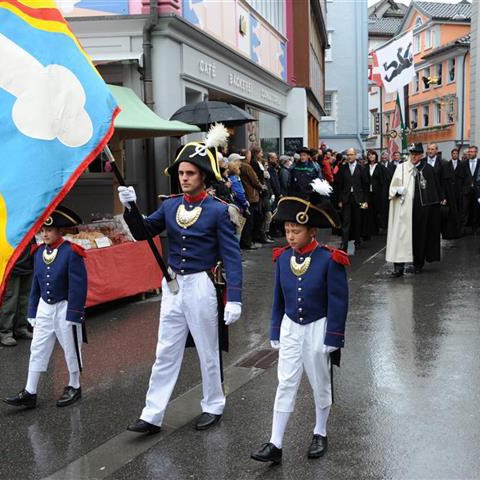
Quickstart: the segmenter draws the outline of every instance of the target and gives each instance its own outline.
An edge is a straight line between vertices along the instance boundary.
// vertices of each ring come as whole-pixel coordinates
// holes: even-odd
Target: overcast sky
[[[438,0],[442,3],[457,3],[461,0]],[[368,6],[370,6],[378,2],[380,0],[368,0]],[[399,0],[406,5],[409,5],[411,2],[411,0]],[[425,1],[430,1],[428,0],[427,0]]]

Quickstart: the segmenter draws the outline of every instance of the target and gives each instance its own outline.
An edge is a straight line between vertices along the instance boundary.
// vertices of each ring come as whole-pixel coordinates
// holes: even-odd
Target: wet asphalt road
[[[143,440],[125,432],[125,426],[140,414],[154,356],[160,302],[154,297],[144,302],[126,301],[89,312],[90,343],[84,347],[85,369],[82,381],[83,401],[71,407],[59,409],[54,405],[68,377],[60,349],[55,350],[48,373],[41,380],[37,410],[19,411],[0,404],[0,479],[40,479],[59,472],[55,478],[164,479],[300,479],[480,479],[480,459],[477,451],[480,444],[480,362],[478,352],[480,345],[479,309],[480,303],[480,239],[468,238],[443,243],[443,262],[426,266],[424,274],[391,279],[381,250],[385,238],[377,238],[355,255],[349,271],[351,298],[346,340],[341,369],[335,371],[336,401],[329,422],[329,451],[323,459],[313,461],[305,459],[314,422],[314,407],[307,381],[301,383],[296,410],[286,431],[283,466],[271,467],[249,460],[250,452],[269,440],[272,408],[276,385],[275,365],[267,370],[235,367],[251,352],[267,347],[269,314],[273,279],[269,248],[245,254],[244,316],[231,330],[231,350],[225,357],[225,364],[238,384],[227,397],[227,406],[222,422],[209,432],[194,432],[191,423],[198,401],[189,406],[201,379],[194,349],[187,349],[180,378],[173,396],[172,425],[158,436]],[[28,342],[22,341],[17,348],[0,348],[0,398],[24,387],[28,360]],[[100,458],[99,469],[93,458]]]

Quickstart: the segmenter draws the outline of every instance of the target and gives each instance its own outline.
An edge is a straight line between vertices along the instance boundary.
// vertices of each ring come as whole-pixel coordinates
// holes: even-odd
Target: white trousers
[[[48,304],[42,299],[40,299],[35,320],[35,325],[33,331],[33,338],[31,344],[29,366],[29,371],[44,372],[47,370],[49,361],[57,339],[62,347],[69,372],[79,372],[79,367],[74,342],[72,325],[66,322],[66,316],[68,302],[65,300],[52,305]],[[82,330],[81,325],[73,326],[77,329],[78,347],[81,356],[82,336]]]
[[[216,293],[213,283],[205,272],[186,275],[178,275],[179,291],[175,296],[170,292],[164,279],[162,283],[162,297],[159,328],[155,362],[153,366],[145,405],[140,418],[152,424],[160,426],[169,400],[177,380],[183,357],[187,337],[189,330],[194,340],[200,362],[203,388],[202,411],[214,414],[222,414],[225,404],[225,397],[222,389],[219,358],[218,313]]]
[[[316,407],[323,408],[330,406],[332,402],[331,391],[330,357],[323,352],[326,324],[326,317],[306,325],[298,324],[292,321],[285,315],[282,321],[280,336],[280,345],[278,367],[278,384],[274,407],[277,412],[293,412],[294,410],[296,396],[303,372],[305,368],[312,389]]]

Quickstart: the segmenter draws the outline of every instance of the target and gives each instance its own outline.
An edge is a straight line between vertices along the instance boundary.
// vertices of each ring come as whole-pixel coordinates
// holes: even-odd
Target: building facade
[[[406,120],[408,129],[408,142],[437,143],[442,154],[448,158],[451,148],[468,146],[470,141],[470,33],[471,3],[462,1],[456,4],[423,2],[412,2],[405,16],[398,34],[402,34],[406,31],[413,30],[413,49],[415,68],[415,76],[408,89],[408,100]],[[386,95],[383,110],[384,131],[388,134],[394,113],[396,94]]]
[[[471,143],[478,146],[480,141],[480,134],[479,130],[480,126],[480,82],[479,78],[480,72],[480,34],[479,30],[480,18],[480,6],[478,2],[473,2],[472,5],[471,32],[471,44],[470,48],[471,62],[470,85],[470,101],[471,123],[470,139]]]
[[[325,114],[320,123],[320,136],[322,141],[336,150],[343,150],[350,147],[354,147],[360,150],[364,149],[364,139],[369,136],[368,109],[368,17],[367,0],[332,0],[327,2],[327,16],[328,36],[330,47],[326,52],[325,64],[326,78],[324,110]]]

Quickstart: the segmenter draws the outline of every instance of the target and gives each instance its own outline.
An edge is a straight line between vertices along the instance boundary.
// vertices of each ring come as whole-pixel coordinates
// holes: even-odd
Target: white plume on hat
[[[330,196],[333,190],[332,186],[326,180],[317,178],[310,183],[314,191],[323,196]]]
[[[223,146],[227,145],[227,140],[229,136],[229,132],[222,123],[217,123],[212,125],[209,130],[204,141],[206,148],[213,148],[224,145]]]

